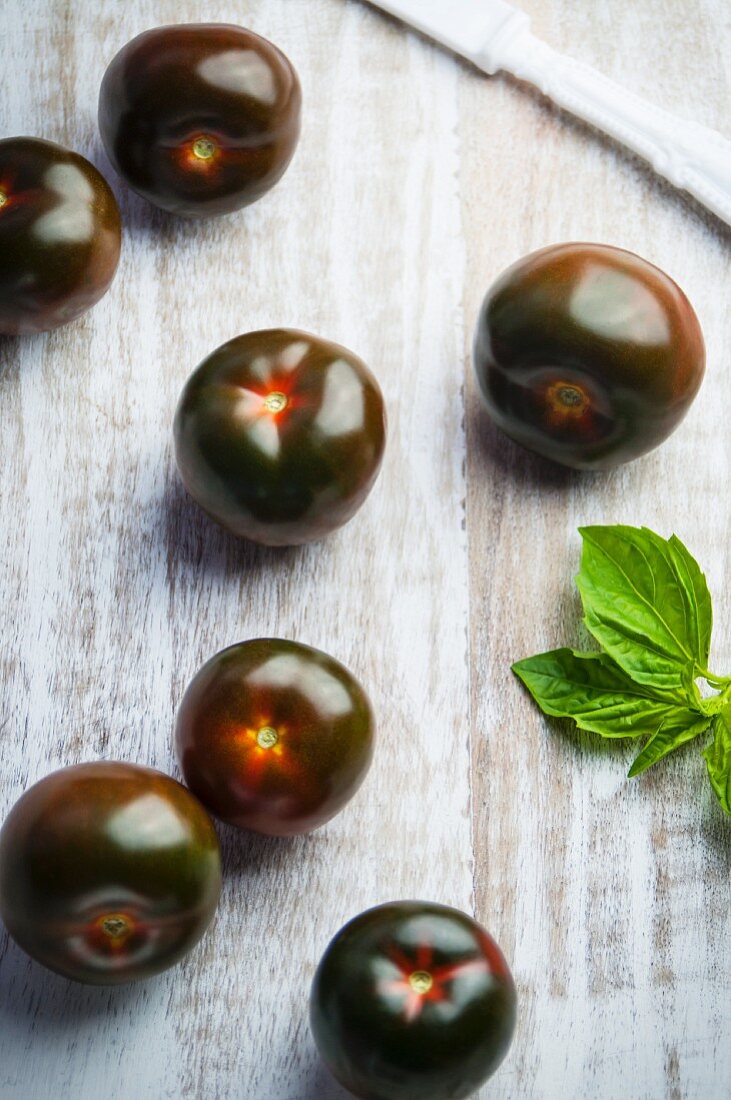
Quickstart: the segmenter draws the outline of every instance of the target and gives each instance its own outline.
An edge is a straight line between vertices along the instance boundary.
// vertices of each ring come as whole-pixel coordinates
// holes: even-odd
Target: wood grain
[[[0,45],[5,62],[0,132],[58,139],[93,159],[117,190],[127,228],[121,270],[107,298],[81,322],[53,334],[0,343],[1,584],[0,812],[4,814],[27,785],[56,766],[105,755],[175,770],[170,736],[175,709],[188,678],[211,653],[240,638],[279,634],[322,647],[349,665],[369,688],[379,719],[380,743],[372,775],[350,808],[313,837],[278,843],[222,831],[228,879],[216,926],[183,965],[151,982],[109,991],[74,986],[41,970],[0,935],[0,1095],[11,1098],[184,1097],[259,1100],[338,1100],[346,1095],[321,1070],[308,1033],[306,1003],[313,968],[331,936],[349,916],[381,900],[418,895],[473,909],[504,945],[521,990],[520,1026],[511,1055],[481,1097],[722,1100],[731,1077],[728,945],[731,936],[730,829],[713,805],[694,749],[628,784],[629,754],[543,721],[508,674],[511,660],[578,637],[578,610],[571,582],[578,560],[578,523],[624,521],[677,532],[702,561],[716,601],[715,664],[731,666],[727,478],[731,465],[725,347],[729,334],[729,233],[632,159],[513,81],[486,79],[358,0],[127,0],[30,0],[0,6]],[[707,383],[683,427],[656,454],[602,478],[563,474],[498,438],[479,411],[469,361],[471,330],[481,296],[494,276],[518,255],[551,241],[585,238],[625,245],[661,264],[683,284],[702,318],[710,354]],[[390,413],[390,446],[379,486],[351,525],[318,546],[278,553],[237,544],[202,517],[181,492],[172,461],[169,423],[187,373],[214,347],[240,332],[274,324],[301,326],[352,347],[381,378]],[[203,19],[242,22],[279,43],[300,70],[307,102],[302,144],[288,175],[269,197],[242,214],[194,226],[154,212],[116,180],[101,150],[95,123],[96,95],[105,66],[122,43],[150,25]],[[727,130],[731,25],[726,0],[522,0],[540,35],[667,107]]]
[[[695,746],[631,783],[625,777],[633,752],[543,719],[508,674],[512,659],[581,640],[579,606],[572,580],[579,564],[579,524],[625,522],[680,535],[706,568],[716,607],[715,661],[719,668],[729,665],[728,514],[722,482],[730,461],[725,406],[730,393],[722,342],[728,337],[729,234],[713,218],[655,178],[643,165],[513,81],[474,81],[465,73],[460,86],[462,120],[482,118],[487,126],[465,146],[461,169],[463,223],[469,244],[465,286],[465,314],[474,319],[485,286],[516,256],[558,240],[597,240],[633,249],[667,270],[684,286],[700,315],[708,345],[708,377],[700,396],[680,430],[654,454],[606,476],[563,472],[510,444],[484,421],[468,370],[468,525],[470,553],[473,785],[478,916],[498,935],[514,961],[524,1005],[513,1055],[497,1078],[494,1095],[508,1097],[631,1097],[635,1100],[725,1098],[731,1086],[731,1000],[723,961],[731,933],[730,827],[716,808]],[[731,40],[728,10],[712,3],[533,3],[523,3],[542,37],[668,108],[723,129],[730,95],[722,60]]]

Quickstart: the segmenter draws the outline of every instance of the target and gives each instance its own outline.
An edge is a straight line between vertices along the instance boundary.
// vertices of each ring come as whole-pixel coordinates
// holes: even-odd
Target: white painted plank
[[[449,58],[430,55],[403,38],[393,44],[384,67],[384,33],[364,33],[368,15],[359,4],[279,2],[238,5],[187,3],[108,5],[92,18],[80,6],[33,4],[5,19],[3,49],[25,91],[1,107],[3,132],[40,132],[86,152],[109,174],[94,128],[95,96],[105,63],[132,34],[159,21],[207,19],[241,20],[281,44],[301,72],[307,104],[302,145],[290,172],[275,193],[243,215],[194,226],[157,215],[116,183],[127,227],[122,268],[110,294],[80,325],[50,336],[4,344],[2,463],[18,473],[2,498],[3,527],[8,533],[1,629],[6,666],[0,765],[3,813],[29,782],[62,763],[109,754],[172,769],[171,734],[175,704],[198,665],[220,647],[244,637],[279,634],[319,646],[349,664],[371,691],[381,733],[373,773],[354,804],[314,837],[282,843],[223,831],[227,885],[215,928],[181,967],[141,986],[111,991],[82,989],[41,971],[3,939],[0,969],[0,1091],[34,1100],[54,1090],[78,1100],[104,1095],[246,1097],[250,1100],[284,1100],[343,1095],[320,1069],[307,1027],[307,990],[321,952],[343,922],[372,903],[403,896],[425,896],[469,908],[472,900],[467,640],[468,568],[465,530],[460,294],[463,259],[457,174],[457,71]],[[276,552],[238,545],[202,517],[180,489],[171,458],[170,423],[179,391],[189,371],[214,347],[238,332],[272,324],[297,325],[342,342],[363,356],[382,381],[390,416],[390,445],[381,480],[361,514],[340,535],[306,549]],[[43,69],[29,85],[25,68],[41,51]]]
[[[513,958],[523,1007],[512,1057],[487,1093],[496,1098],[676,1100],[726,1100],[731,1080],[731,1012],[726,963],[731,935],[731,825],[716,806],[696,746],[631,782],[625,778],[633,752],[544,719],[507,670],[514,659],[564,644],[588,643],[579,628],[580,606],[573,582],[581,552],[578,525],[619,522],[647,525],[666,535],[676,531],[707,569],[716,607],[716,663],[719,669],[731,666],[727,583],[729,510],[724,485],[729,464],[727,343],[731,236],[715,219],[656,179],[644,166],[516,83],[463,77],[461,119],[483,119],[484,126],[465,148],[461,175],[465,223],[470,226],[464,315],[471,321],[490,282],[513,258],[560,240],[595,240],[631,248],[664,268],[683,285],[701,317],[708,345],[708,377],[683,426],[653,455],[605,476],[563,472],[511,445],[486,424],[470,377],[468,401],[468,528],[470,538],[475,767],[474,784],[477,909]],[[595,2],[521,0],[540,35],[573,56],[582,58],[653,101],[728,132],[730,14],[725,4],[662,0]]]
[[[276,633],[321,646],[349,664],[370,689],[380,722],[380,744],[372,776],[350,809],[311,839],[275,842],[223,832],[228,882],[216,926],[183,966],[151,982],[112,991],[83,989],[44,973],[0,936],[0,1095],[31,1100],[48,1095],[333,1100],[344,1096],[319,1067],[307,1030],[306,997],[313,968],[330,935],[354,912],[388,897],[422,895],[470,908],[474,883],[477,913],[503,944],[519,983],[522,1009],[513,1052],[482,1096],[722,1100],[731,1076],[727,958],[731,929],[730,830],[703,789],[702,765],[691,750],[629,785],[622,747],[585,744],[545,723],[508,676],[512,659],[577,637],[578,607],[570,582],[578,561],[578,523],[624,521],[677,531],[705,566],[716,602],[716,665],[729,667],[728,522],[724,485],[731,447],[726,429],[729,235],[640,165],[513,83],[486,80],[357,0],[46,2],[31,0],[2,12],[0,42],[6,66],[0,109],[2,134],[35,133],[67,143],[98,162],[120,194],[127,229],[122,266],[110,294],[81,323],[49,336],[0,342],[0,518],[7,542],[0,560],[0,769],[2,814],[27,784],[59,764],[108,754],[172,769],[171,728],[176,704],[190,675],[215,649],[243,637]],[[658,262],[682,282],[701,315],[709,350],[708,380],[684,426],[654,455],[603,479],[556,474],[498,438],[479,415],[468,360],[471,327],[483,290],[504,265],[540,243],[581,237],[626,245]],[[170,420],[182,381],[206,352],[240,331],[272,324],[300,325],[353,347],[380,375],[390,412],[390,444],[382,478],[361,514],[341,533],[316,547],[280,553],[241,546],[204,521],[178,488],[170,450]],[[204,19],[243,22],[280,43],[301,71],[306,103],[303,142],[285,181],[264,201],[240,215],[196,226],[157,215],[113,179],[95,131],[96,94],[106,62],[129,36],[158,23]],[[661,104],[728,130],[730,18],[725,0],[521,0],[539,34]]]

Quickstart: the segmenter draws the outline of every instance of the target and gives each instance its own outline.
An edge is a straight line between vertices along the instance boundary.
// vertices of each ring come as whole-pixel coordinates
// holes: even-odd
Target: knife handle
[[[731,225],[731,143],[716,131],[680,118],[659,108],[624,88],[587,65],[560,54],[534,36],[523,20],[515,20],[498,43],[492,42],[488,53],[475,56],[478,65],[488,72],[503,69],[535,85],[555,103],[619,141],[648,161],[657,172],[678,188],[686,190],[726,223]]]

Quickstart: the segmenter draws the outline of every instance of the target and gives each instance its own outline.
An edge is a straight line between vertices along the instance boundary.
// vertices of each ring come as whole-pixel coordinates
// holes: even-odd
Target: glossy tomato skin
[[[484,401],[495,422],[518,443],[564,465],[581,469],[605,469],[637,458],[662,442],[683,418],[701,385],[705,367],[705,348],[699,322],[685,294],[664,272],[630,252],[604,245],[570,243],[548,247],[523,258],[505,272],[487,294],[479,316],[474,347],[474,365]]]
[[[125,45],[110,63],[102,82],[99,101],[99,126],[103,142],[114,167],[133,189],[157,206],[181,216],[200,217],[229,213],[256,201],[280,180],[293,157],[300,131],[301,89],[297,74],[286,56],[274,44],[244,28],[226,24],[185,24],[159,27],[143,33]]]
[[[457,910],[430,902],[404,901],[379,906],[356,917],[335,936],[321,960],[313,982],[310,1004],[311,1029],[323,1060],[342,1085],[361,1100],[457,1100],[471,1096],[502,1062],[512,1039],[516,1015],[516,991],[507,963],[494,940],[472,918]]]
[[[305,833],[327,822],[353,796],[367,773],[373,753],[374,719],[367,695],[349,671],[327,654],[302,644],[280,639],[257,639],[234,645],[217,654],[202,667],[186,690],[177,716],[176,739],[178,756],[186,783],[211,812],[229,824],[271,835],[285,836]]]
[[[214,351],[195,371],[182,391],[174,422],[175,451],[180,474],[189,493],[208,514],[235,535],[269,545],[294,545],[320,538],[347,522],[363,503],[378,475],[385,447],[386,425],[384,403],[378,383],[362,361],[343,347],[299,330],[279,329],[249,333],[236,338]]]
[[[76,319],[96,303],[108,289],[117,268],[121,244],[121,226],[118,205],[110,188],[96,168],[82,156],[54,143],[37,138],[19,137],[0,140],[0,334],[19,335],[51,330]]]
[[[212,821],[198,801],[183,786],[162,773],[131,764],[102,761],[64,768],[35,783],[16,803],[0,830],[0,916],[18,945],[40,963],[69,978],[89,984],[108,985],[146,978],[173,965],[199,941],[214,914],[221,890],[220,849]]]

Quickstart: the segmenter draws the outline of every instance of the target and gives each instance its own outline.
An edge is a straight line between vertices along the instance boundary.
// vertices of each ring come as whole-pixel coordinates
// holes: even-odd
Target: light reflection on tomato
[[[204,23],[163,26],[147,30],[127,43],[112,60],[104,74],[99,97],[99,130],[111,163],[131,187],[153,204],[173,213],[193,218],[230,213],[258,200],[282,178],[294,154],[300,131],[301,91],[297,74],[288,59],[274,44],[244,28],[229,24]]]
[[[661,443],[684,418],[701,384],[705,367],[705,347],[699,321],[685,294],[667,274],[635,254],[602,244],[568,243],[549,246],[520,259],[497,279],[482,303],[475,334],[473,363],[485,406],[497,425],[516,442],[548,458],[578,469],[605,469],[635,459]]]
[[[429,902],[405,901],[379,906],[355,917],[333,938],[317,969],[311,993],[311,1026],[319,1052],[334,1075],[353,1095],[368,1100],[457,1100],[471,1096],[499,1065],[510,1046],[515,1023],[516,995],[510,970],[496,942],[471,917],[455,909]]]
[[[63,768],[32,786],[14,806],[0,831],[0,915],[14,939],[33,958],[66,977],[92,984],[112,984],[147,977],[175,964],[203,935],[214,913],[221,890],[220,848],[210,817],[191,793],[169,776],[136,765],[103,761]]]
[[[109,288],[118,264],[121,239],[120,214],[114,195],[96,168],[80,155],[53,142],[26,137],[0,139],[0,334],[17,335],[48,331],[76,319],[97,302]]]
[[[370,764],[373,748],[374,724],[370,704],[361,686],[342,664],[318,650],[286,640],[260,639],[234,645],[213,657],[192,680],[179,707],[176,729],[177,751],[186,782],[211,812],[228,823],[272,835],[291,835],[310,831],[327,821],[344,806],[361,784]]]
[[[208,514],[235,535],[270,545],[294,545],[322,537],[350,520],[366,498],[378,475],[385,447],[386,417],[379,384],[363,362],[344,347],[297,330],[277,329],[244,334],[219,347],[194,371],[183,389],[173,424],[178,468],[187,491]]]

